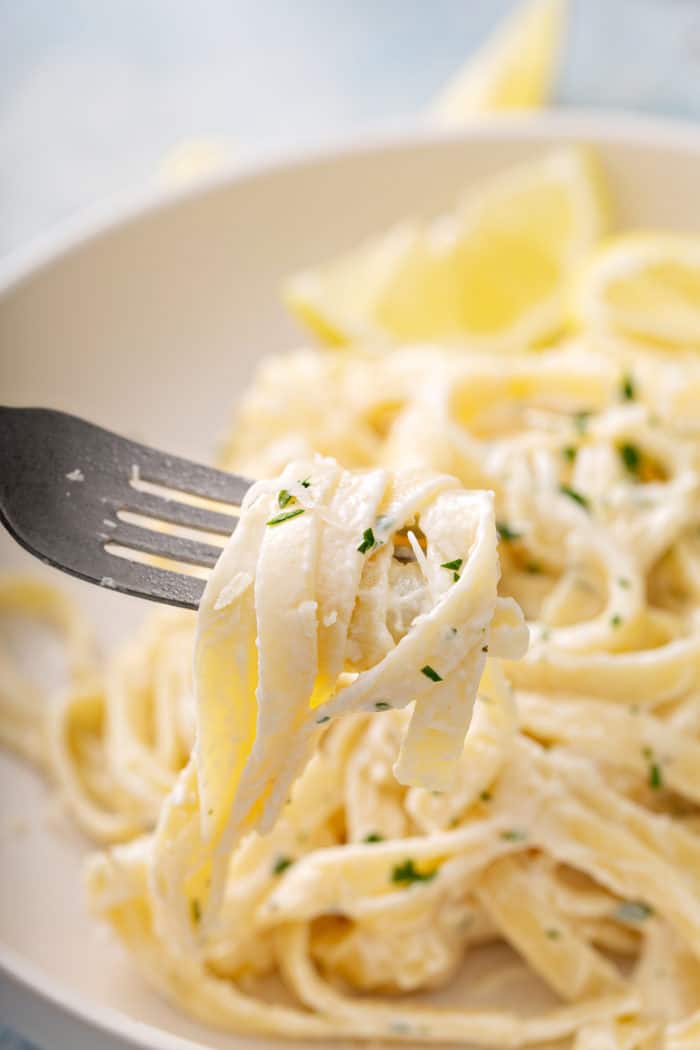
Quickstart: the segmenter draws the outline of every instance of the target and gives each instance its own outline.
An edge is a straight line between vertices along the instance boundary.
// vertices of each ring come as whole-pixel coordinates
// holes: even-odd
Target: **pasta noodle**
[[[86,879],[92,911],[111,925],[149,982],[194,1017],[226,1029],[308,1039],[344,1037],[504,1047],[568,1046],[578,1050],[692,1050],[700,1044],[700,434],[700,364],[696,358],[584,336],[538,352],[498,358],[440,347],[399,348],[382,353],[305,351],[265,361],[239,409],[222,465],[259,477],[280,476],[250,489],[241,521],[208,584],[200,616],[160,609],[143,632],[100,668],[81,617],[50,586],[11,579],[0,590],[2,610],[43,619],[63,637],[68,655],[67,687],[48,699],[6,658],[0,680],[3,741],[54,775],[77,822],[104,848],[89,861]],[[445,1008],[410,996],[451,982],[461,964],[499,943],[511,946],[517,966],[548,989],[551,1005],[519,1013],[503,1002]],[[284,983],[284,996],[264,990],[271,976]]]

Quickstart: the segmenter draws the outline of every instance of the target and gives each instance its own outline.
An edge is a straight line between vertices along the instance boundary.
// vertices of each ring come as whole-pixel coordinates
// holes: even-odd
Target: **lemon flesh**
[[[607,213],[601,175],[592,155],[583,148],[566,147],[512,169],[469,192],[452,213],[430,223],[408,222],[365,244],[350,254],[292,278],[285,287],[285,298],[290,310],[326,342],[335,344],[420,341],[459,342],[494,350],[516,349],[537,344],[558,333],[565,321],[568,282],[606,229]]]
[[[548,101],[560,51],[565,9],[564,0],[531,0],[517,9],[496,31],[450,82],[431,107],[431,117],[443,127],[459,126],[475,114],[503,109],[523,109],[540,107]]]
[[[700,347],[700,237],[693,236],[641,233],[617,238],[604,246],[594,257],[584,272],[579,284],[576,305],[577,320],[586,327],[632,337],[679,348]]]

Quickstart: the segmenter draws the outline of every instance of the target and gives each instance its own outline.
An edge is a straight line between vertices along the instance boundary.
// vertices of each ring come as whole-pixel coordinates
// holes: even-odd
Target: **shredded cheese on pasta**
[[[450,789],[487,656],[519,659],[527,645],[527,630],[514,600],[496,596],[499,573],[492,495],[464,490],[451,477],[406,471],[391,475],[383,469],[352,473],[321,457],[289,464],[277,480],[256,483],[245,497],[239,523],[208,584],[200,606],[195,657],[198,732],[194,755],[165,805],[156,835],[154,874],[156,917],[177,943],[186,944],[188,927],[205,928],[211,898],[220,905],[230,851],[248,831],[270,832],[295,779],[306,764],[323,726],[348,713],[387,711],[412,704],[412,714],[393,770],[398,782],[437,791]],[[398,534],[405,528],[416,543],[418,560],[406,563],[396,559]],[[425,554],[416,542],[414,529],[424,537]]]
[[[88,863],[87,886],[92,910],[112,926],[148,981],[190,1014],[217,1027],[310,1040],[339,1037],[506,1047],[561,1045],[581,1050],[694,1050],[700,1038],[700,367],[698,358],[585,338],[544,351],[500,358],[433,347],[398,349],[381,354],[305,352],[265,361],[240,408],[223,464],[253,477],[280,476],[251,489],[238,527],[208,584],[200,616],[161,609],[104,670],[93,660],[82,620],[48,587],[8,580],[0,594],[3,608],[44,618],[64,635],[69,655],[68,687],[48,703],[7,659],[0,681],[0,732],[8,744],[50,769],[80,825],[106,847]],[[432,1005],[411,995],[451,983],[464,960],[484,960],[495,943],[511,946],[511,962],[471,980],[469,1006]],[[517,1013],[511,981],[525,976],[551,996]],[[264,983],[271,975],[283,981],[286,996],[272,996]],[[525,656],[521,607],[532,639]]]

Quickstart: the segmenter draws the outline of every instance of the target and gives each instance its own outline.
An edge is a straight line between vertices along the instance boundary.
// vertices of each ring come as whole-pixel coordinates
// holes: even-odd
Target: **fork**
[[[207,574],[216,561],[226,540],[237,524],[242,499],[252,482],[245,478],[158,451],[66,413],[43,408],[0,407],[0,518],[16,541],[42,561],[72,575],[119,592],[190,609],[197,609]]]

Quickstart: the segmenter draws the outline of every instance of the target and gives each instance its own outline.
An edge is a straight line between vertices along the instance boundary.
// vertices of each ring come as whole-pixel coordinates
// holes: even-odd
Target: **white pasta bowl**
[[[68,410],[129,435],[190,456],[208,458],[236,398],[262,355],[297,344],[303,338],[284,313],[277,294],[282,277],[297,268],[331,255],[388,223],[412,213],[431,214],[448,205],[463,186],[558,141],[584,141],[596,145],[610,176],[620,224],[700,232],[700,129],[622,116],[565,114],[488,121],[453,136],[419,131],[222,175],[192,191],[117,207],[80,228],[61,232],[11,263],[0,276],[0,401],[18,404],[48,405]],[[0,1017],[51,1050],[148,1048],[174,1050],[251,1046],[252,1040],[207,1030],[164,1003],[144,986],[117,944],[103,936],[86,913],[80,875],[81,861],[89,847],[60,812],[38,776],[13,758],[0,754]],[[64,577],[61,581],[92,617],[105,644],[114,644],[145,612],[138,602]],[[1,567],[52,573],[36,564],[5,536],[0,537]],[[275,1040],[259,1040],[255,1046],[279,1046]]]

